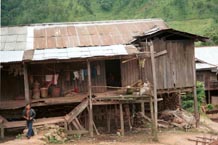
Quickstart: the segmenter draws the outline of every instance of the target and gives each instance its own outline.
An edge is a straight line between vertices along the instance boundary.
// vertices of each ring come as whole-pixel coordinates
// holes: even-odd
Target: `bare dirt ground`
[[[201,137],[208,137],[215,136],[214,134],[206,133],[193,132],[176,131],[170,130],[172,131],[164,131],[160,133],[159,134],[159,142],[157,143],[153,142],[151,136],[146,133],[142,132],[134,134],[128,134],[124,137],[121,137],[116,135],[106,134],[98,136],[96,136],[93,138],[85,137],[80,138],[82,139],[76,139],[71,142],[62,145],[195,145],[195,142],[188,141],[188,137],[193,139],[198,136]],[[37,135],[30,139],[29,140],[25,138],[21,139],[14,139],[1,143],[0,144],[3,145],[45,145],[46,143],[39,138],[43,137],[41,135]]]
[[[115,134],[105,134],[91,138],[87,136],[81,137],[81,139],[75,139],[70,142],[68,142],[62,145],[195,145],[195,142],[188,141],[188,137],[189,138],[193,139],[197,137],[218,137],[218,123],[214,122],[210,120],[205,117],[201,117],[201,124],[200,128],[196,129],[189,130],[188,132],[176,130],[172,129],[167,131],[160,131],[159,134],[158,139],[159,137],[159,142],[157,143],[153,142],[152,139],[151,135],[149,135],[149,133],[145,131],[141,131],[136,133],[128,133],[123,137],[121,137]],[[0,140],[0,144],[3,145],[43,145],[47,144],[45,142],[41,140],[43,134],[39,134],[28,140],[28,139],[25,138],[19,139],[13,139],[16,137],[10,137],[3,141]],[[208,130],[205,126],[206,126],[213,130]]]

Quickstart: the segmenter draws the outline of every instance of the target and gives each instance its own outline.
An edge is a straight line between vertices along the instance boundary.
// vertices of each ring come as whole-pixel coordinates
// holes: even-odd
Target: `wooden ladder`
[[[78,118],[76,117],[85,110],[88,106],[88,99],[86,98],[77,106],[69,113],[65,115],[65,130],[69,132],[76,132],[74,131],[73,131],[71,126],[73,125],[74,126],[76,130],[87,132],[83,126],[81,124]]]

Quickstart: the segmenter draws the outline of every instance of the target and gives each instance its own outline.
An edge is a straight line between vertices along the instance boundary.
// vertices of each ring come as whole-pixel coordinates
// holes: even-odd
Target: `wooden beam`
[[[199,126],[200,116],[198,112],[198,103],[197,96],[196,81],[196,69],[195,60],[194,53],[195,55],[195,50],[192,51],[194,51],[193,56],[192,64],[193,68],[193,83],[194,87],[193,88],[194,102],[194,110],[196,122],[196,127],[198,127]],[[194,50],[194,45],[193,48]]]
[[[150,47],[151,56],[152,70],[153,82],[153,86],[154,102],[154,141],[158,141],[157,132],[158,127],[157,129],[158,112],[158,108],[157,93],[157,89],[156,74],[156,69],[155,62],[154,51],[154,47],[152,41]]]
[[[162,50],[164,51],[161,51],[157,53],[154,54],[154,56],[155,58],[163,55],[167,54],[167,50]]]
[[[120,121],[121,131],[121,135],[124,136],[124,121],[123,112],[123,108],[122,103],[119,104],[120,110]]]
[[[130,61],[136,60],[138,58],[133,58],[129,59],[122,61],[122,63],[126,63]]]
[[[87,60],[87,64],[88,76],[88,85],[89,99],[89,128],[90,136],[93,137],[93,116],[92,101],[92,92],[91,77],[91,71],[90,62],[91,61]]]
[[[30,98],[29,93],[30,95],[29,90],[29,86],[28,77],[27,66],[24,62],[23,64],[23,68],[24,78],[24,85],[25,99],[26,103],[29,103],[30,102]]]

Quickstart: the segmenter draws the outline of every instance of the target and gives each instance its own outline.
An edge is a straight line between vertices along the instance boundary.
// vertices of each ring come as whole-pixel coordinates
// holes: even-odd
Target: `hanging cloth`
[[[79,72],[78,71],[74,71],[74,75],[75,79],[74,77],[75,81],[77,79],[79,79]]]
[[[57,85],[58,81],[59,74],[55,74],[54,77],[54,84]]]
[[[53,78],[53,75],[45,75],[45,78],[46,82],[51,82]]]

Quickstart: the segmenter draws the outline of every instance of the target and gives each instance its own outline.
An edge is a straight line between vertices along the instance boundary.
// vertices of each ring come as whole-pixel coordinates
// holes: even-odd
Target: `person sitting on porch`
[[[34,132],[32,127],[34,118],[35,118],[36,114],[36,111],[35,113],[34,109],[31,108],[31,104],[28,103],[25,107],[25,109],[23,111],[23,118],[26,119],[26,123],[28,130],[27,134],[26,135],[26,136],[28,139],[32,136],[34,136]]]

